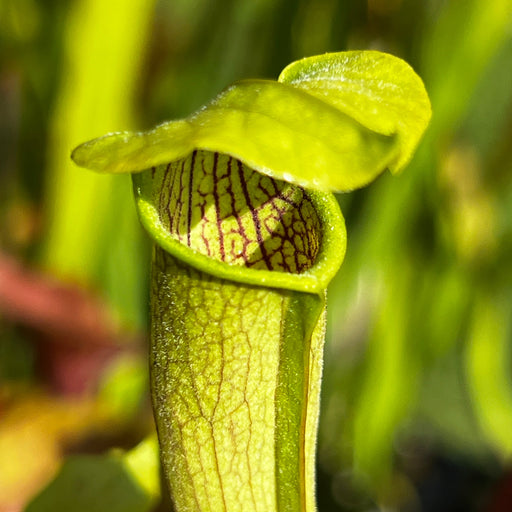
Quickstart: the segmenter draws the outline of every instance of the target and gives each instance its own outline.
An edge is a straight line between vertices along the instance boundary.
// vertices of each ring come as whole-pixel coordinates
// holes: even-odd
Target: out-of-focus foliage
[[[26,508],[26,512],[65,512],[71,510],[78,512],[146,512],[152,509],[159,494],[159,459],[155,455],[158,449],[156,436],[144,441],[127,453],[114,452],[108,455],[90,456],[82,455],[69,458],[63,465],[59,473],[48,487]]]
[[[137,0],[105,2],[98,0],[1,0],[0,15],[0,511],[20,510],[52,480],[67,454],[88,454],[71,460],[34,505],[64,481],[70,465],[112,463],[108,450],[116,445],[130,450],[152,432],[144,365],[148,244],[136,222],[127,176],[93,176],[69,162],[71,147],[109,130],[140,129],[188,115],[230,83],[241,78],[275,78],[286,64],[304,56],[348,49],[379,49],[405,58],[424,79],[434,110],[431,125],[414,160],[398,179],[386,174],[367,190],[340,197],[350,239],[345,262],[331,290],[329,341],[327,345],[319,446],[319,510],[511,510],[512,504],[503,498],[510,487],[512,414],[511,358],[512,326],[512,2],[508,0],[343,0]],[[31,270],[27,273],[13,271],[6,256]],[[34,271],[45,273],[34,281]]]

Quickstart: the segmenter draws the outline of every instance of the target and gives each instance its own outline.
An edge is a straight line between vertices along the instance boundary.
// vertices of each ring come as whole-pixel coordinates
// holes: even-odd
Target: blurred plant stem
[[[48,154],[48,168],[45,197],[47,229],[42,256],[43,265],[61,277],[99,288],[107,297],[117,318],[126,324],[136,327],[142,325],[145,309],[141,303],[144,294],[141,288],[145,282],[141,233],[131,201],[130,184],[127,177],[93,175],[77,168],[68,160],[71,149],[77,144],[93,136],[115,129],[129,129],[132,125],[136,87],[142,70],[142,64],[155,2],[151,0],[134,0],[127,3],[122,1],[80,0],[73,3],[69,15],[64,43],[65,53],[60,89],[53,117]]]
[[[510,365],[506,363],[510,360],[510,347],[511,329],[510,318],[511,308],[509,303],[501,297],[491,296],[476,297],[473,315],[473,323],[466,355],[466,361],[470,391],[478,416],[479,422],[489,441],[493,445],[504,461],[510,461],[512,454],[512,438],[510,434],[512,423],[512,395],[510,385]]]

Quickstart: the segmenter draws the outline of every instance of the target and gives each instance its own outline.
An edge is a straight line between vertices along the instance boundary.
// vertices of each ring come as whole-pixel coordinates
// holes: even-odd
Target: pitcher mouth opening
[[[239,160],[225,154],[196,150],[186,158],[152,169],[152,178],[162,184],[154,190],[154,200],[161,221],[173,239],[195,251],[208,257],[232,265],[240,265],[249,268],[300,274],[311,268],[315,263],[321,242],[321,221],[307,192],[295,185],[268,177],[249,168]]]
[[[228,154],[196,149],[187,156],[133,175],[135,193],[140,219],[155,242],[166,251],[200,270],[228,279],[244,283],[320,293],[341,265],[345,251],[346,237],[343,219],[335,198],[329,193],[307,190],[289,182],[273,178],[252,169],[240,160]]]

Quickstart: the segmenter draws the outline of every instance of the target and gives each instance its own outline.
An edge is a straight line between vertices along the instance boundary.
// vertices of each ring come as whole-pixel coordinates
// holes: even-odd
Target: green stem
[[[176,511],[314,511],[314,467],[324,324],[324,299],[312,294],[236,284],[193,269],[156,247],[153,262],[152,297],[152,348],[151,355],[152,391],[163,464]]]

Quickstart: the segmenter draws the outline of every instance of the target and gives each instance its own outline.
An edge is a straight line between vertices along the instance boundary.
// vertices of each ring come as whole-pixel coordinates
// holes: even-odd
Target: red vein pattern
[[[203,151],[195,151],[186,158],[154,169],[155,183],[162,184],[154,187],[161,220],[175,239],[201,253],[228,263],[260,269],[276,270],[294,273],[302,273],[313,265],[319,250],[321,228],[320,221],[307,192],[293,185],[260,174],[228,155]]]

